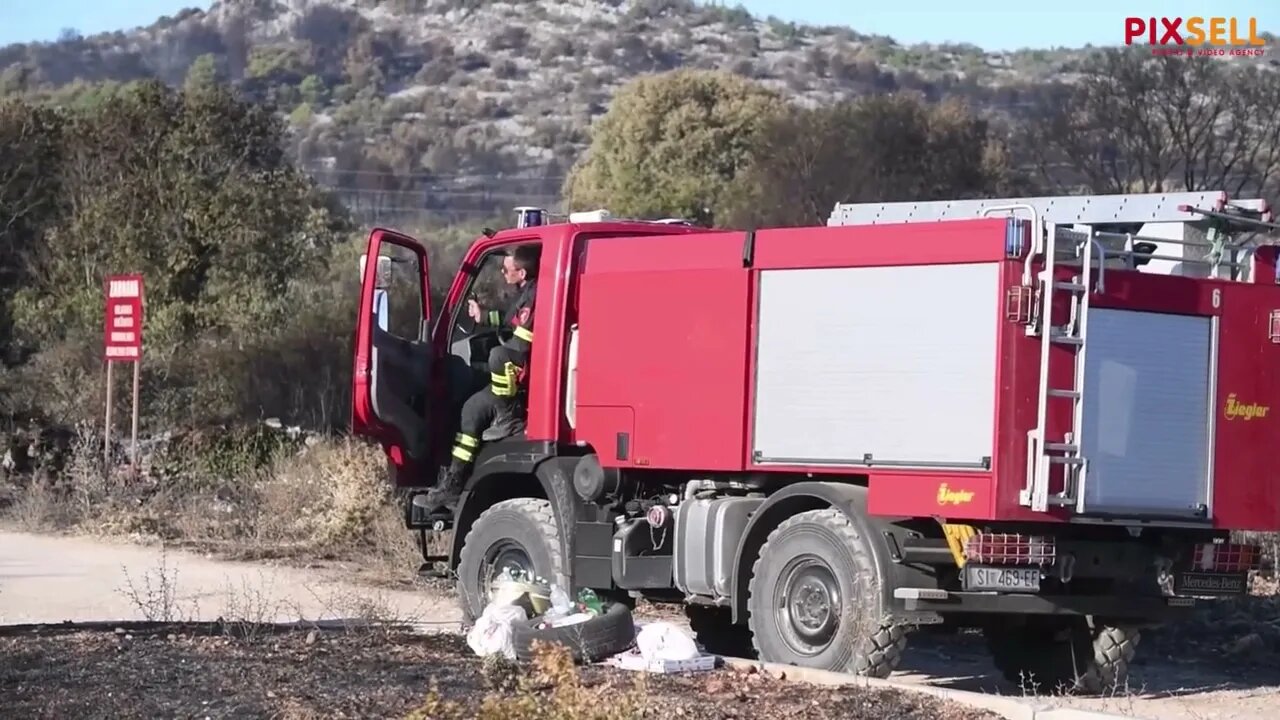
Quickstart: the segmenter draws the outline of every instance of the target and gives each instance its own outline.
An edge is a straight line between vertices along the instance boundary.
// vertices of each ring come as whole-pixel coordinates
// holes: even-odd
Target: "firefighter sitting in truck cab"
[[[424,506],[428,513],[451,512],[456,504],[481,442],[481,435],[488,427],[507,437],[523,431],[522,380],[528,364],[533,336],[533,316],[540,251],[536,245],[522,245],[503,257],[502,271],[505,282],[517,288],[517,293],[505,312],[494,310],[485,311],[473,298],[468,300],[467,315],[476,326],[510,328],[512,334],[490,352],[488,363],[490,381],[487,387],[473,394],[463,405],[458,432],[455,436],[450,466],[444,471],[437,485],[427,495],[414,497],[414,503]]]

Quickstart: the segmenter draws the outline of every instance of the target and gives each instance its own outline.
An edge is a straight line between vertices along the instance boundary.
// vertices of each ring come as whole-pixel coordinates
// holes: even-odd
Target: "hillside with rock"
[[[743,9],[678,0],[539,0],[532,2],[491,2],[487,0],[220,0],[206,12],[190,9],[146,27],[84,38],[69,29],[58,42],[0,47],[0,94],[37,94],[74,104],[93,102],[116,84],[153,77],[173,85],[226,81],[251,100],[270,103],[290,120],[293,156],[326,184],[341,189],[349,207],[366,217],[401,208],[482,212],[528,199],[557,199],[565,173],[588,144],[590,123],[604,112],[616,90],[638,75],[681,67],[725,69],[756,80],[803,104],[815,105],[862,94],[902,89],[919,91],[929,98],[964,97],[980,108],[1006,111],[1027,106],[1040,85],[1052,80],[1070,80],[1090,48],[987,53],[971,45],[905,45],[843,27],[814,27],[753,16]]]

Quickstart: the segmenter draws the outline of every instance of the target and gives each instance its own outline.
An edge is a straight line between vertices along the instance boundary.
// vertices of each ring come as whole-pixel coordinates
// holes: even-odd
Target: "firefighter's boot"
[[[465,478],[459,464],[456,460],[448,469],[443,470],[436,486],[432,488],[424,495],[417,495],[412,499],[415,506],[415,515],[428,517],[430,519],[452,519],[453,513],[460,498]]]

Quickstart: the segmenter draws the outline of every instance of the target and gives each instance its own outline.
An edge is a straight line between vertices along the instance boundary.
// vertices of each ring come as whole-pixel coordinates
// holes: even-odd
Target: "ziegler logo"
[[[937,504],[941,506],[950,505],[959,505],[966,504],[972,501],[974,497],[974,492],[965,490],[950,490],[948,484],[944,483],[939,486],[936,498]]]
[[[1254,403],[1244,404],[1239,402],[1235,393],[1230,393],[1227,398],[1224,410],[1224,416],[1229,420],[1242,419],[1240,420],[1248,421],[1254,418],[1265,418],[1270,410],[1270,406],[1260,405]]]

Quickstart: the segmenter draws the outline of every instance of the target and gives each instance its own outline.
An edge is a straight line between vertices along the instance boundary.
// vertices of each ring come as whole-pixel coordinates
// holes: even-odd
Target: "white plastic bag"
[[[493,654],[501,654],[511,660],[515,660],[512,623],[527,619],[527,612],[521,606],[491,602],[486,608],[466,636],[467,644],[477,655],[482,657]]]
[[[663,622],[653,622],[645,625],[637,632],[636,645],[642,657],[647,661],[676,661],[689,660],[699,657],[701,654],[693,638],[671,623]]]

